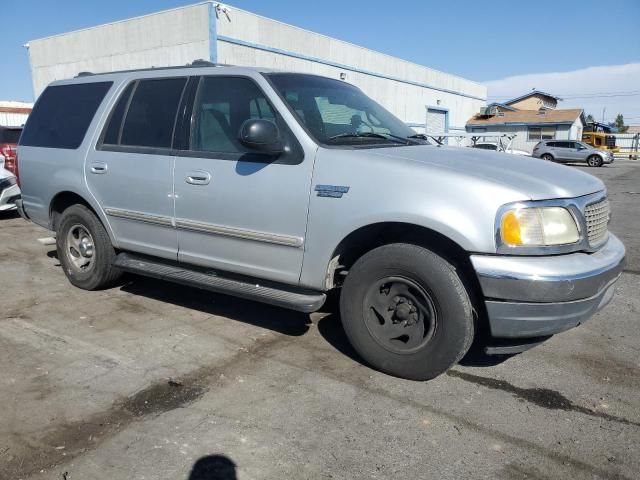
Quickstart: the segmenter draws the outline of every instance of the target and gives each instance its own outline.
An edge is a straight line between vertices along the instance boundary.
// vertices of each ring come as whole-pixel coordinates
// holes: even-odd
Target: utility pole
[[[602,123],[604,123],[605,119],[604,121],[605,117],[606,107],[603,108],[602,119]]]

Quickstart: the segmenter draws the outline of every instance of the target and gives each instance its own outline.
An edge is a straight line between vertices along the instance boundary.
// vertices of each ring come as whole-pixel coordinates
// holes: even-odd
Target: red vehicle
[[[0,126],[0,167],[5,169],[16,175],[16,157],[17,145],[22,131],[22,127],[4,127]]]

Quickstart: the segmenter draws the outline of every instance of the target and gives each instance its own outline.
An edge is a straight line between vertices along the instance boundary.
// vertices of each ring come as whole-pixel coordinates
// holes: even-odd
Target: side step
[[[201,270],[173,262],[126,253],[119,253],[113,264],[124,271],[178,283],[219,293],[227,294],[298,311],[308,313],[318,310],[324,303],[327,297],[324,293],[281,286],[270,282],[255,281],[240,277],[233,278],[221,276],[210,270]]]

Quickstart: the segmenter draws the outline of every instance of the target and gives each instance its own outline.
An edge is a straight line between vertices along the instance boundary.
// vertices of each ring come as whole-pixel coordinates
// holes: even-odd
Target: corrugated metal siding
[[[51,81],[73,77],[82,71],[103,72],[135,68],[143,68],[156,66],[183,65],[199,58],[209,59],[209,4],[198,4],[191,6],[175,9],[37,40],[31,41],[29,48],[33,86],[36,97]]]
[[[28,113],[14,113],[0,112],[0,126],[20,126],[24,125],[28,117]]]

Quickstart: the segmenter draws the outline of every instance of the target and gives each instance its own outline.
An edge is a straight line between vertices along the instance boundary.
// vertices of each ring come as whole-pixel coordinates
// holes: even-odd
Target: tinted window
[[[230,153],[247,153],[251,151],[242,145],[237,138],[241,126],[247,119],[256,118],[275,120],[276,115],[263,93],[254,82],[246,78],[230,77],[205,77],[202,81],[195,103],[193,127],[191,137],[191,149],[198,151]]]
[[[143,80],[137,83],[123,124],[120,145],[162,148],[170,148],[171,146],[176,115],[183,89],[186,83],[186,78],[172,78],[170,79],[159,79]]]
[[[556,148],[563,148],[565,149],[572,148],[572,142],[556,142]]]
[[[22,129],[10,129],[0,128],[0,143],[18,143]]]
[[[100,82],[79,84],[50,86],[42,93],[27,121],[21,140],[21,145],[40,147],[72,149],[77,148],[82,142],[95,113],[107,92],[111,86],[113,82]]]
[[[110,118],[102,143],[116,145],[120,143],[120,134],[123,117],[131,95],[135,83],[131,83],[125,90],[112,112]]]

